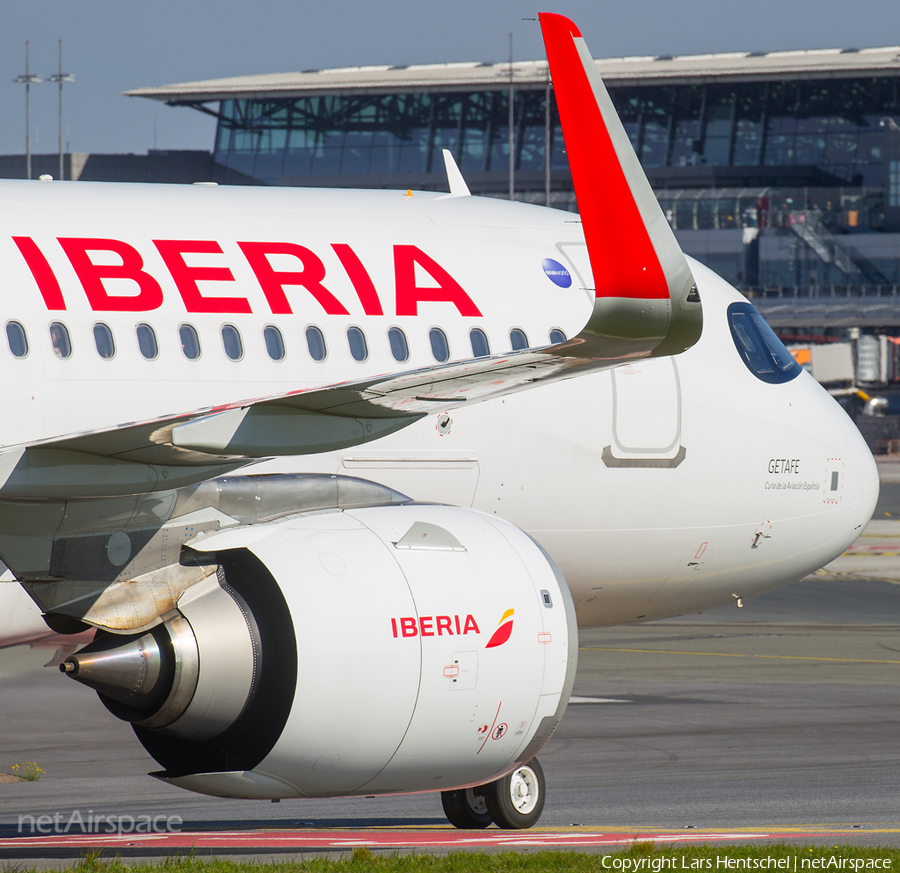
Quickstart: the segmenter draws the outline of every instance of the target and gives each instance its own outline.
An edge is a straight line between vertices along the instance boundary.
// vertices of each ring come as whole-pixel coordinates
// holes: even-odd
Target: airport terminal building
[[[684,248],[744,289],[773,294],[834,293],[836,289],[896,287],[900,275],[900,47],[884,48],[617,58],[596,61],[640,159]],[[473,193],[544,203],[577,210],[546,61],[489,64],[457,63],[401,67],[375,66],[241,77],[138,89],[128,93],[215,115],[218,122],[211,167],[214,177],[271,185],[447,189],[441,150],[451,150]]]
[[[618,58],[596,61],[627,131],[683,248],[754,297],[799,298],[867,293],[896,298],[900,272],[900,47]],[[473,193],[523,200],[577,210],[546,61],[488,64],[471,62],[400,67],[374,66],[251,76],[137,89],[128,94],[208,113],[218,120],[212,152],[151,152],[146,155],[67,155],[67,178],[309,186],[331,186],[447,190],[441,150],[451,150]],[[0,156],[0,176],[24,176],[24,156]],[[782,306],[782,325],[819,323]],[[56,173],[56,155],[35,157],[36,172]],[[900,325],[892,304],[879,323]]]

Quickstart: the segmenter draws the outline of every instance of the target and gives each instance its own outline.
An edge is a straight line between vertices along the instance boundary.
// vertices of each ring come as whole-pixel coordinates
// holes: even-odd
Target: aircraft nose
[[[846,466],[847,484],[853,489],[852,480],[856,480],[857,495],[859,500],[858,507],[857,524],[853,536],[854,540],[859,536],[874,514],[880,491],[880,483],[878,469],[872,453],[855,423],[841,410],[836,413],[840,417],[844,438],[844,451]]]
[[[852,451],[853,455],[858,455],[859,472],[861,484],[861,493],[859,518],[860,532],[869,523],[875,511],[880,491],[880,481],[878,469],[874,458],[858,429],[854,426],[856,440]]]

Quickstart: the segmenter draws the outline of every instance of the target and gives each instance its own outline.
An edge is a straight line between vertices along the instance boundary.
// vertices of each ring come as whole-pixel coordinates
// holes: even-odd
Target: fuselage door
[[[602,456],[605,464],[612,467],[676,467],[685,458],[685,449],[681,442],[682,430],[682,409],[680,381],[676,361],[671,357],[639,361],[611,370],[612,392],[612,442],[604,448]]]

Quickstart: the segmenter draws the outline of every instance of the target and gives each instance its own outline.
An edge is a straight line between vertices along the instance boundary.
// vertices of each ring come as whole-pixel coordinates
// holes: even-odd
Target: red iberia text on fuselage
[[[469,614],[463,618],[459,615],[413,616],[391,618],[393,638],[420,636],[424,637],[450,635],[464,635],[470,633],[480,634],[480,630],[473,616]]]
[[[152,241],[168,272],[167,277],[154,276],[147,270],[144,257],[134,246],[122,240],[88,237],[61,237],[57,239],[83,289],[93,312],[148,312],[160,308],[164,301],[164,280],[171,279],[188,313],[251,314],[253,310],[248,297],[203,291],[198,283],[232,283],[236,280],[220,243],[213,240],[179,240],[157,239]],[[286,288],[303,288],[318,304],[326,315],[350,315],[348,308],[326,287],[326,265],[316,252],[293,242],[237,241],[237,245],[250,268],[273,315],[289,315],[294,313]],[[451,303],[463,317],[481,317],[482,313],[457,280],[440,264],[416,245],[398,244],[393,246],[395,312],[397,316],[417,316],[419,303],[438,302]],[[30,236],[17,236],[12,238],[27,265],[48,310],[59,311],[67,308],[60,281],[44,252]],[[371,276],[354,249],[347,243],[330,244],[366,315],[384,315],[383,304]],[[134,283],[135,293],[110,293],[105,280],[124,280]],[[223,255],[223,264],[191,264],[191,255]],[[269,256],[294,259],[294,269],[275,269]],[[417,269],[431,277],[431,284],[418,284]]]

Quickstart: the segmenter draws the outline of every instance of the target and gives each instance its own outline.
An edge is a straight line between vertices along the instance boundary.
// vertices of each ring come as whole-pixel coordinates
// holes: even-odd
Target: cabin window
[[[9,348],[11,353],[18,358],[22,358],[26,356],[28,352],[28,345],[26,333],[24,328],[19,322],[11,321],[6,324],[6,331]]]
[[[68,330],[64,324],[60,322],[52,322],[49,329],[52,347],[55,354],[62,359],[66,359],[70,357],[72,353],[72,346]]]
[[[512,351],[516,351],[523,350],[528,348],[528,343],[527,336],[524,331],[518,328],[514,328],[510,330],[509,337]]]
[[[408,361],[409,356],[408,343],[404,332],[401,328],[394,327],[389,330],[388,334],[391,352],[395,360],[400,363]]]
[[[157,338],[154,330],[149,324],[141,323],[136,326],[136,336],[140,353],[146,360],[153,360],[157,358],[158,354],[158,347]]]
[[[367,345],[365,336],[362,330],[358,327],[353,326],[348,328],[347,333],[348,344],[352,357],[359,362],[365,361],[368,355]]]
[[[107,324],[97,322],[93,328],[93,335],[97,352],[100,357],[107,360],[113,358],[115,354],[115,344],[111,330]]]
[[[196,360],[200,357],[201,351],[199,336],[195,327],[189,324],[182,324],[179,329],[179,335],[183,353],[188,360]]]
[[[487,336],[483,330],[479,328],[472,328],[469,335],[472,351],[474,357],[484,357],[490,355],[490,348]]]
[[[321,329],[316,326],[309,326],[306,330],[306,337],[309,353],[312,359],[316,361],[323,361],[327,353],[325,339]]]
[[[555,345],[561,343],[565,342],[567,339],[566,333],[559,329],[552,329],[549,334],[550,343]]]
[[[264,337],[267,353],[273,361],[282,361],[285,356],[285,348],[282,333],[276,326],[269,325],[264,330]]]
[[[429,333],[430,341],[433,355],[436,361],[441,362],[446,362],[449,358],[449,345],[446,335],[442,329],[438,328],[432,328]]]
[[[759,379],[768,383],[781,383],[789,381],[798,376],[802,369],[774,332],[754,307],[748,303],[733,303],[728,307],[727,314],[728,321],[734,343],[745,365]]]
[[[243,347],[240,333],[236,327],[232,325],[226,324],[221,329],[221,334],[224,350],[227,357],[233,361],[239,361],[243,356]]]

